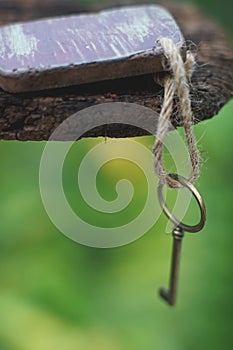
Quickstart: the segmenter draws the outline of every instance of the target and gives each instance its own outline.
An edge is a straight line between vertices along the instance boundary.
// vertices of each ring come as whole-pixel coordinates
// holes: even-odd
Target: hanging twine
[[[174,98],[176,93],[179,100],[180,106],[180,112],[182,119],[192,168],[189,180],[192,184],[196,181],[199,175],[199,154],[195,138],[192,127],[193,121],[194,120],[192,111],[188,81],[191,79],[195,64],[195,59],[193,54],[189,51],[187,51],[185,63],[183,60],[179,50],[170,38],[163,38],[157,42],[162,46],[170,69],[170,75],[166,76],[163,81],[164,87],[164,98],[162,108],[160,114],[156,135],[156,140],[153,149],[155,164],[155,171],[162,183],[165,184],[171,188],[183,187],[178,182],[167,174],[163,162],[163,146],[165,137],[171,124],[171,118],[173,110]],[[155,81],[160,84],[159,79],[155,77]]]

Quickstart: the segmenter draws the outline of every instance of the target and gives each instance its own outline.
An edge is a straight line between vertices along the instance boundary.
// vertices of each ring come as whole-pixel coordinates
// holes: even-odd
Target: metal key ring
[[[206,210],[204,202],[199,192],[198,191],[191,182],[182,176],[177,174],[168,174],[168,177],[169,176],[178,182],[186,188],[189,189],[197,201],[198,205],[200,209],[201,216],[200,221],[198,224],[191,226],[192,225],[187,225],[181,222],[171,213],[166,204],[162,192],[164,184],[160,182],[158,186],[158,196],[159,200],[164,212],[167,216],[176,226],[177,227],[178,226],[185,231],[194,233],[199,231],[204,227],[206,219]]]

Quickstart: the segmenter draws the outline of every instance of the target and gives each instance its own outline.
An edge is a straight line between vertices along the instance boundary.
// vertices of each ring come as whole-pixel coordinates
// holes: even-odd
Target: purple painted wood
[[[156,42],[160,37],[170,37],[181,49],[184,44],[184,39],[175,21],[167,11],[159,6],[147,5],[149,6],[135,6],[106,10],[97,14],[92,14],[46,19],[32,22],[28,22],[7,26],[0,28],[0,86],[10,92],[17,92],[37,90],[66,86],[104,80],[157,72],[162,70],[161,61],[162,51]]]

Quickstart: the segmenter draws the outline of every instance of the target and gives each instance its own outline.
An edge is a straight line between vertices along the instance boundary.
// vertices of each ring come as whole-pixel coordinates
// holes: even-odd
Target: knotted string
[[[165,137],[171,124],[171,118],[173,110],[174,98],[176,93],[179,100],[181,117],[182,119],[186,138],[188,146],[189,155],[192,169],[188,180],[192,183],[196,181],[199,175],[199,152],[197,148],[196,142],[192,127],[193,121],[194,120],[191,105],[188,81],[191,79],[195,64],[195,59],[193,54],[188,50],[186,56],[186,60],[184,63],[180,51],[170,38],[163,38],[157,42],[162,46],[170,69],[170,74],[165,77],[163,82],[164,86],[164,98],[162,108],[160,114],[156,135],[156,140],[153,149],[155,164],[155,171],[162,183],[172,188],[182,187],[178,182],[167,174],[163,162],[163,146]],[[161,84],[161,79],[160,81],[155,76],[155,81]]]

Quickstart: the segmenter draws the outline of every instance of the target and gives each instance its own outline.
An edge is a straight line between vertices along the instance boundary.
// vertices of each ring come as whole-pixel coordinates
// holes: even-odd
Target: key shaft
[[[169,305],[174,306],[176,302],[176,298],[178,285],[178,281],[180,264],[182,241],[184,236],[184,232],[180,227],[176,227],[172,232],[173,236],[173,250],[172,254],[171,271],[170,278],[169,289],[164,288],[160,288],[160,293],[161,297],[169,303]]]

